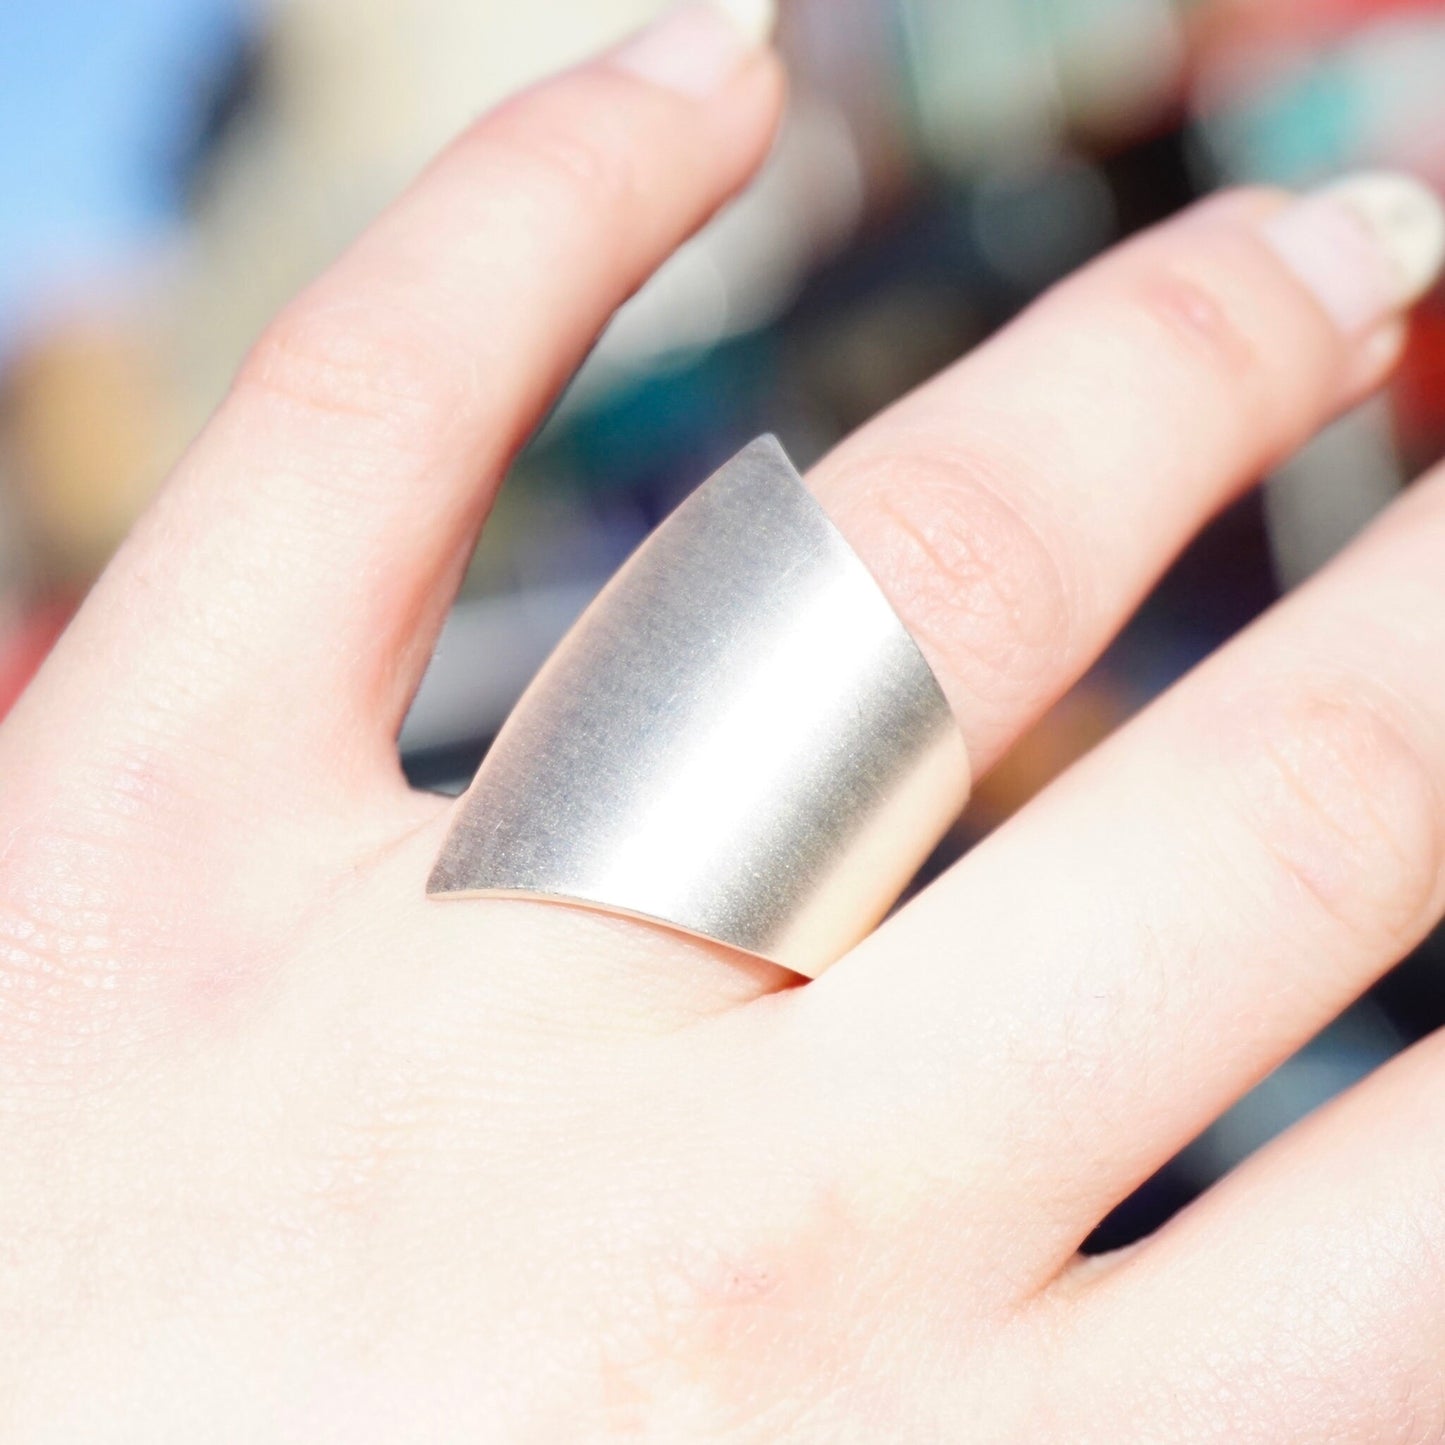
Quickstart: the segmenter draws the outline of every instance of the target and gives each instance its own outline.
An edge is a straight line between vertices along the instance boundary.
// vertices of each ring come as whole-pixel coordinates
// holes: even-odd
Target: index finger
[[[335,794],[398,777],[393,739],[483,518],[509,461],[613,311],[660,261],[749,177],[765,153],[781,109],[782,69],[764,41],[769,6],[737,0],[696,0],[615,50],[508,101],[461,136],[368,231],[264,332],[214,419],[123,548],[6,728],[5,751],[32,772],[64,777],[67,762],[89,753],[162,759],[177,791],[250,803],[260,787]]]

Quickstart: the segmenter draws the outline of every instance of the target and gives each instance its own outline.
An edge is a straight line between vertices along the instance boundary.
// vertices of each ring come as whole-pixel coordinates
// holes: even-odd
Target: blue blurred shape
[[[130,255],[164,235],[176,222],[183,195],[181,159],[191,151],[222,76],[256,29],[255,9],[244,0],[5,0],[0,6],[0,359],[34,299],[123,263]]]

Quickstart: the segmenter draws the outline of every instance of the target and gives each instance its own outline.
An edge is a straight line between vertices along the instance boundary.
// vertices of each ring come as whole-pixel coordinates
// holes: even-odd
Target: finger
[[[1123,1256],[1085,1264],[1068,1288],[1078,1290],[1072,1335],[1079,1374],[1112,1359],[1110,1416],[1158,1423],[1157,1438],[1239,1442],[1306,1440],[1376,1442],[1438,1440],[1445,1434],[1445,1186],[1445,1040],[1437,1036],[1417,1046],[1251,1159],[1143,1245]]]
[[[1044,1272],[1058,1265],[1106,1211],[1420,940],[1445,902],[1445,574],[1445,471],[1419,485],[1338,562],[1267,616],[1044,794],[808,992],[807,1019],[840,1057],[819,1071],[820,1085],[871,1097],[842,1103],[843,1116],[887,1118],[895,1145],[956,1179],[992,1166],[1019,1207],[1043,1213]],[[895,1120],[913,1120],[913,1136],[903,1143]],[[872,1079],[886,1078],[887,1099],[869,1093]]]
[[[869,426],[814,472],[810,483],[887,589],[945,683],[979,766],[1083,667],[1192,528],[1261,466],[1374,380],[1397,345],[1398,310],[1423,282],[1414,224],[1361,218],[1421,197],[1414,182],[1367,178],[1291,208],[1282,196],[1251,193],[1223,198],[1083,273],[992,344]],[[778,981],[773,970],[752,976],[763,988]]]
[[[888,591],[946,686],[977,766],[985,766],[1002,745],[1084,667],[1188,533],[1235,488],[1377,378],[1398,346],[1398,312],[1434,261],[1421,253],[1413,214],[1400,224],[1394,208],[1431,203],[1413,181],[1369,177],[1293,206],[1280,195],[1249,193],[1221,198],[1086,271],[989,345],[870,425],[814,471],[809,483]],[[753,972],[759,988],[777,984],[777,970]]]
[[[81,736],[104,729],[106,748],[124,748],[124,731],[143,734],[146,750],[203,757],[210,789],[228,782],[246,797],[280,771],[291,788],[311,789],[394,760],[393,738],[477,529],[508,461],[611,312],[663,257],[748,177],[765,151],[779,111],[781,80],[776,59],[731,17],[768,8],[720,2],[688,5],[619,50],[512,100],[461,137],[334,267],[272,323],[243,367],[228,400],[104,578],[14,723],[26,733],[27,763],[84,748]]]
[[[1435,259],[1434,204],[1414,182],[1375,176],[1360,178],[1294,204],[1278,193],[1250,192],[1222,197],[1113,253],[1059,287],[992,341],[858,432],[817,468],[810,481],[832,515],[876,573],[933,664],[965,730],[976,771],[986,767],[1092,660],[1181,545],[1219,506],[1383,374],[1399,344],[1393,317],[1428,281]]]

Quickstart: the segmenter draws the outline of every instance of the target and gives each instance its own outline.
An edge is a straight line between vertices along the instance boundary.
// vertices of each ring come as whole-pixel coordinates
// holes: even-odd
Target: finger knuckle
[[[1201,268],[1177,261],[1157,262],[1136,272],[1128,284],[1128,301],[1137,317],[1141,318],[1153,341],[1147,351],[1157,361],[1161,356],[1172,369],[1200,383],[1244,397],[1256,391],[1269,372],[1260,345],[1217,279]]]
[[[1036,692],[1045,674],[1070,652],[1080,607],[1078,572],[1065,567],[1061,552],[1037,524],[1009,479],[1019,468],[984,454],[934,451],[926,456],[901,457],[871,464],[857,486],[866,519],[869,559],[886,580],[893,600],[930,658],[939,661],[945,678],[978,697],[996,700],[1002,708]]]
[[[324,425],[335,423],[363,432],[368,448],[381,442],[406,451],[436,444],[437,436],[447,432],[467,400],[473,367],[467,359],[454,354],[458,348],[413,314],[393,319],[381,308],[329,302],[325,298],[302,297],[272,320],[243,363],[234,389],[243,396],[260,397],[299,411],[310,421]]]
[[[1326,674],[1281,694],[1275,687],[1236,706],[1246,734],[1245,755],[1231,771],[1240,784],[1244,815],[1292,895],[1310,900],[1334,926],[1375,946],[1407,943],[1428,922],[1439,883],[1443,846],[1437,780],[1396,700],[1355,676]],[[1227,732],[1238,733],[1239,723],[1223,722]]]
[[[521,203],[531,196],[550,214],[559,206],[593,215],[600,209],[608,214],[644,201],[640,155],[623,109],[613,104],[588,105],[584,118],[574,105],[561,106],[552,95],[532,95],[507,105],[481,125],[471,139],[496,175],[500,187]]]
[[[758,1213],[754,1204],[747,1225],[693,1227],[681,1232],[671,1222],[638,1240],[635,1220],[628,1220],[623,1258],[641,1243],[646,1257],[628,1262],[628,1284],[604,1304],[598,1330],[601,1357],[611,1391],[621,1387],[642,1406],[639,1416],[655,1426],[682,1416],[708,1423],[708,1438],[746,1434],[761,1403],[768,1404],[770,1417],[784,1406],[806,1417],[837,1375],[848,1348],[846,1331],[840,1327],[839,1298],[843,1293],[837,1259],[856,1257],[860,1247],[856,1224],[829,1191],[816,1191],[810,1200]],[[798,1390],[799,1378],[817,1382],[813,1388]]]

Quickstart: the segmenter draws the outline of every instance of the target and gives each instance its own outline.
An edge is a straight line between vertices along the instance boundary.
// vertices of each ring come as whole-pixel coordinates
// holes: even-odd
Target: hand
[[[259,342],[226,400],[0,733],[0,1308],[5,1439],[32,1441],[1168,1441],[1413,1441],[1445,1437],[1445,1056],[1429,1041],[1269,1148],[1149,1241],[1119,1256],[1081,1262],[1075,1248],[1108,1209],[1396,960],[1440,915],[1445,737],[1445,474],[1422,483],[1344,557],[1066,776],[814,984],[647,925],[529,901],[430,903],[422,891],[451,809],[400,780],[393,737],[507,461],[617,303],[756,167],[781,106],[778,63],[706,6],[509,103],[461,138]],[[1082,671],[1192,531],[1251,478],[1383,378],[1401,342],[1400,312],[1437,264],[1439,215],[1408,182],[1368,179],[1303,201],[1267,191],[1227,194],[1109,255],[836,449],[809,480],[928,652],[982,770]]]

